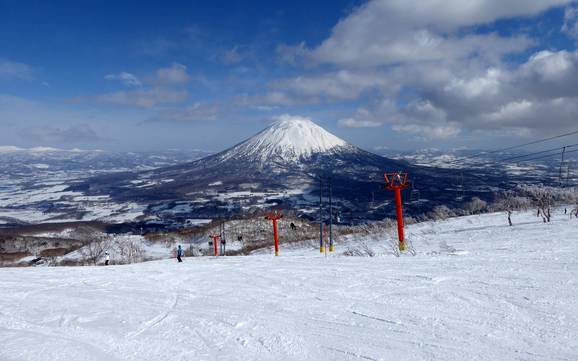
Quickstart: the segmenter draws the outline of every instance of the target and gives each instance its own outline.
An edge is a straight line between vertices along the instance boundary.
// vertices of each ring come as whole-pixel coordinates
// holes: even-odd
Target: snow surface
[[[302,157],[308,157],[315,153],[329,152],[335,148],[349,146],[347,142],[335,136],[316,124],[308,118],[287,115],[283,115],[275,122],[270,126],[251,138],[238,145],[220,156],[225,159],[234,156],[255,157],[264,161],[276,156],[280,157],[288,161],[300,159]]]
[[[0,360],[410,360],[578,360],[577,220],[555,213],[553,222],[544,225],[532,212],[514,214],[514,227],[507,227],[504,213],[465,217],[440,222],[416,224],[407,228],[417,255],[391,256],[390,240],[378,235],[352,237],[337,244],[338,253],[326,257],[311,247],[290,248],[282,243],[280,258],[269,253],[244,257],[188,258],[181,265],[172,259],[125,266],[0,269]],[[347,257],[340,254],[348,247],[355,247],[364,242],[378,253],[378,257]]]

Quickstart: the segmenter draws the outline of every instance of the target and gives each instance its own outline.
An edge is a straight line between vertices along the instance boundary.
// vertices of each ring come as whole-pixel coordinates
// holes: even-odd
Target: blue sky
[[[576,51],[578,8],[572,1],[559,0],[497,1],[386,0],[380,1],[283,2],[267,1],[109,1],[0,1],[0,145],[126,150],[147,150],[200,148],[215,151],[237,143],[283,114],[308,117],[337,135],[369,150],[426,148],[491,147],[578,128],[578,55]]]

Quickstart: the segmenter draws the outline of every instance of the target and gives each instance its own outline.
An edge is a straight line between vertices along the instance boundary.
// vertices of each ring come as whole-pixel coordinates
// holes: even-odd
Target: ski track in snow
[[[374,258],[331,256],[326,258],[313,249],[282,249],[280,258],[265,254],[244,257],[186,258],[181,265],[172,259],[127,266],[0,269],[0,360],[397,360],[578,360],[577,221],[556,215],[552,224],[543,224],[529,212],[514,216],[514,227],[502,227],[506,220],[503,214],[463,217],[435,223],[423,223],[408,227],[417,255],[396,257],[383,255]],[[381,254],[390,250],[387,241],[366,241]],[[337,244],[339,252],[352,244]]]

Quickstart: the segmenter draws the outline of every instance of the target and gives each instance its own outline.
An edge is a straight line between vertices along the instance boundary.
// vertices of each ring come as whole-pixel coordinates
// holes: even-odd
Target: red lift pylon
[[[278,240],[277,221],[282,218],[283,218],[283,216],[280,212],[276,211],[269,213],[265,218],[272,221],[273,227],[274,238],[275,248],[275,256],[279,256],[279,244]]]
[[[219,255],[218,248],[218,242],[221,236],[217,234],[213,234],[209,236],[212,240],[214,248],[214,256],[218,256]]]
[[[396,204],[397,222],[398,229],[399,249],[401,251],[405,250],[404,228],[403,217],[401,190],[408,186],[408,174],[405,172],[395,172],[393,173],[385,173],[384,175],[386,183],[386,189],[394,191],[395,200]]]

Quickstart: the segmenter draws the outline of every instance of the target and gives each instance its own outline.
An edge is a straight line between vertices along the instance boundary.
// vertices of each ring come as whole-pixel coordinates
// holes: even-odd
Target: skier
[[[183,250],[181,246],[182,245],[178,245],[177,254],[177,258],[178,262],[182,262],[181,256],[182,257],[183,255]]]
[[[105,252],[105,266],[108,266],[110,261],[110,256],[108,252]]]

